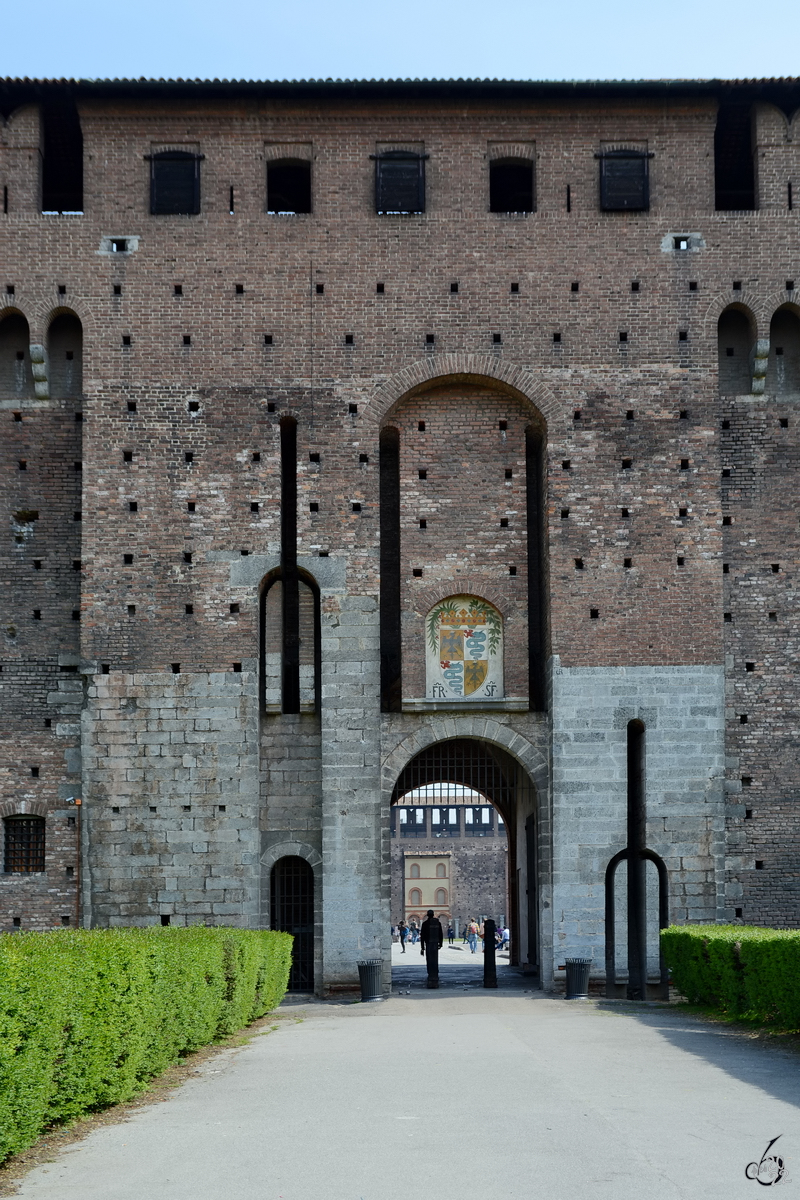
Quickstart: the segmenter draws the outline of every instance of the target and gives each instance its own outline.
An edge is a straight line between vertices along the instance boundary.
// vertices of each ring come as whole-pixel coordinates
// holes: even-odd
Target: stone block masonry
[[[554,952],[561,957],[585,954],[595,960],[595,970],[605,971],[604,880],[609,860],[627,845],[627,722],[640,719],[645,727],[646,846],[666,862],[670,881],[669,900],[670,920],[676,923],[725,920],[724,677],[720,666],[564,668],[556,658],[553,663],[552,689],[553,751],[552,782]]]
[[[117,672],[95,676],[89,686],[83,721],[84,813],[89,845],[84,914],[87,923],[103,925],[148,925],[168,917],[170,924],[233,924],[257,928],[259,921],[260,796],[257,681],[253,672],[179,675],[150,672],[128,675]]]

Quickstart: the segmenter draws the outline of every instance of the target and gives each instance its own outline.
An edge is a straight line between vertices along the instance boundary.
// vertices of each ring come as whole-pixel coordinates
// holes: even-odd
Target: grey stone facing
[[[673,921],[716,921],[724,915],[724,682],[722,666],[581,668],[563,668],[556,658],[552,664],[552,787],[554,950],[557,966],[568,955],[592,955],[598,975],[604,971],[604,876],[609,859],[627,844],[627,722],[639,718],[646,726],[647,845],[666,862],[670,884],[670,916]],[[656,935],[651,917],[651,947]],[[625,969],[624,951],[617,964]]]
[[[82,719],[84,866],[84,920],[87,925],[156,924],[166,915],[172,924],[222,923],[256,927],[259,920],[259,791],[257,679],[253,671],[237,673],[197,673],[177,675],[160,673],[94,675],[89,685]]]

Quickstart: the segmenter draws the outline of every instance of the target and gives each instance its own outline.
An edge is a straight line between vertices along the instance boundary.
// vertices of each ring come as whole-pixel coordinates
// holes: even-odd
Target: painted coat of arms
[[[502,660],[502,617],[493,606],[474,596],[455,596],[439,603],[428,614],[426,623],[427,643],[427,695],[429,699],[497,699],[503,697]]]

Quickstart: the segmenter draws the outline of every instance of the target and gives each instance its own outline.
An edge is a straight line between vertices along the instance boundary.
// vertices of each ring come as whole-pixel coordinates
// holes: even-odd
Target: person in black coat
[[[421,953],[426,956],[427,972],[427,988],[439,988],[438,963],[438,953],[443,944],[444,936],[441,923],[435,916],[433,910],[428,910],[427,919],[423,922],[420,933]]]

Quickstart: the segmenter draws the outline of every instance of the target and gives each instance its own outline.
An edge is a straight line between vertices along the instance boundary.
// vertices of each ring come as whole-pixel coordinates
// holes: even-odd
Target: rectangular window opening
[[[631,150],[612,150],[599,155],[600,163],[600,187],[601,209],[605,211],[645,211],[649,209],[649,156],[646,152]]]
[[[269,162],[267,166],[267,211],[274,215],[295,215],[310,214],[312,210],[311,163],[304,160],[288,158]]]
[[[426,155],[416,152],[398,150],[385,152],[373,156],[375,163],[375,198],[376,212],[380,215],[409,215],[420,214],[425,211],[425,165]]]
[[[83,209],[83,139],[79,115],[75,99],[63,93],[55,99],[42,105],[41,114],[43,159],[41,168],[42,202],[42,211],[48,213],[81,213]]]
[[[719,211],[745,211],[755,209],[755,181],[752,144],[752,104],[750,100],[729,102],[723,101],[718,109],[714,141],[715,207]]]
[[[534,168],[533,161],[515,158],[493,160],[489,166],[490,198],[490,212],[525,214],[535,211],[534,194]]]
[[[200,163],[203,156],[192,152],[175,150],[161,152],[148,156],[150,161],[151,188],[150,211],[152,215],[197,215],[200,211]]]

